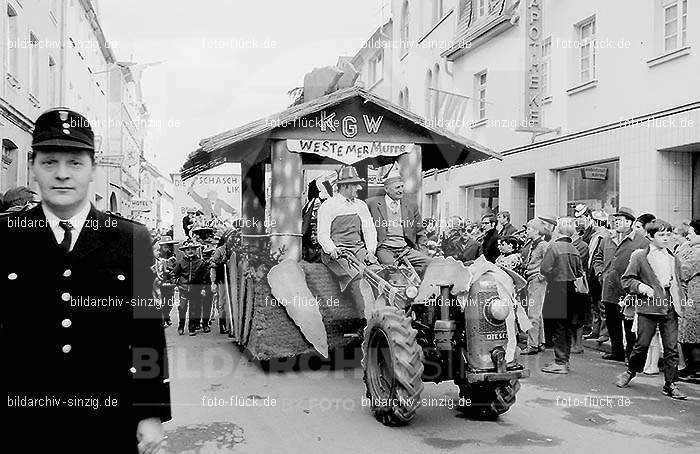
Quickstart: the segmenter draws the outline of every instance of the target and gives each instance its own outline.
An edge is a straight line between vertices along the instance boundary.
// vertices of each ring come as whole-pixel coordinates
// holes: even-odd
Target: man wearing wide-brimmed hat
[[[614,215],[615,221],[615,230],[611,236],[603,238],[594,255],[592,263],[595,273],[602,285],[602,292],[601,299],[605,306],[606,322],[611,345],[611,352],[603,355],[603,359],[624,362],[626,357],[630,354],[635,341],[635,335],[632,331],[632,321],[625,321],[621,314],[619,304],[624,298],[626,293],[622,286],[621,278],[627,268],[633,251],[647,247],[649,242],[646,238],[632,227],[636,219],[634,211],[627,207],[620,207]],[[623,322],[627,341],[627,349],[623,345]]]
[[[357,198],[357,192],[365,181],[359,177],[355,168],[351,166],[342,166],[339,171],[336,182],[337,190],[334,196],[323,202],[319,208],[317,218],[318,242],[323,250],[321,260],[339,278],[339,282],[342,292],[349,286],[359,306],[363,304],[364,299],[360,291],[358,273],[340,254],[341,249],[351,252],[360,260],[371,264],[378,263],[375,254],[377,246],[377,232],[374,226],[371,214],[365,202]],[[364,313],[364,307],[359,307],[361,313]]]
[[[183,256],[177,263],[173,271],[173,278],[179,289],[179,300],[178,311],[179,317],[178,334],[183,335],[184,331],[186,315],[189,315],[188,331],[190,336],[196,335],[196,331],[201,328],[205,332],[209,332],[207,327],[203,327],[199,324],[202,317],[202,305],[203,299],[206,294],[205,286],[208,279],[208,267],[198,253],[202,245],[188,238],[180,247],[183,252]],[[207,312],[206,318],[207,322],[209,315]]]
[[[398,256],[406,252],[406,257],[420,275],[422,275],[432,259],[418,248],[424,247],[427,240],[420,212],[416,203],[404,199],[404,182],[397,167],[392,167],[383,181],[385,192],[384,196],[373,197],[367,200],[367,204],[374,220],[378,240],[377,257],[381,264],[393,264]]]

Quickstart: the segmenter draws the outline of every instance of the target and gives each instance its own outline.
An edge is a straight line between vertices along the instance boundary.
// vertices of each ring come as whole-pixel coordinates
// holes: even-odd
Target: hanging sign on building
[[[287,139],[286,143],[289,150],[298,153],[311,153],[330,158],[346,164],[350,165],[367,158],[374,158],[380,156],[385,156],[396,157],[403,154],[412,152],[416,145],[404,143],[372,142],[332,140],[298,139]]]
[[[607,180],[608,168],[604,167],[588,166],[590,167],[585,167],[581,168],[582,179],[595,180]]]
[[[525,68],[525,84],[524,121],[520,131],[540,132],[543,128],[542,121],[542,98],[543,94],[542,65],[543,24],[542,19],[542,0],[527,0],[525,10],[525,39],[526,45]]]
[[[131,209],[132,213],[137,212],[150,212],[152,209],[152,201],[147,199],[139,198],[131,198]]]

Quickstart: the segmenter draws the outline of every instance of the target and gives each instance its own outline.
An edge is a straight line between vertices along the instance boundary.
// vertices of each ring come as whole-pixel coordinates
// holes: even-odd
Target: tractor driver
[[[335,195],[322,203],[318,210],[317,221],[318,242],[323,250],[321,261],[338,277],[341,291],[349,287],[352,294],[358,306],[366,300],[361,290],[358,273],[339,252],[341,248],[349,251],[359,260],[369,264],[378,264],[375,252],[377,245],[377,233],[373,223],[372,217],[365,202],[357,198],[357,192],[364,180],[359,177],[355,168],[351,166],[342,166],[339,171],[338,178],[336,182],[337,188]],[[358,307],[363,314],[365,307]]]

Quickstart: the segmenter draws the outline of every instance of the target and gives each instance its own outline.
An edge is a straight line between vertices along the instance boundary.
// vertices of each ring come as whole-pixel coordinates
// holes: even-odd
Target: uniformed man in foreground
[[[0,356],[4,365],[0,387],[4,417],[2,446],[6,452],[153,453],[162,451],[163,435],[162,422],[171,419],[166,351],[161,316],[152,297],[154,257],[148,230],[142,225],[100,212],[90,204],[89,186],[95,175],[94,137],[90,124],[83,116],[63,107],[45,111],[35,123],[30,161],[32,175],[38,186],[42,200],[40,205],[4,218],[0,223],[5,259],[0,262],[0,277],[3,293],[0,315]],[[29,327],[24,316],[29,305],[36,314]]]

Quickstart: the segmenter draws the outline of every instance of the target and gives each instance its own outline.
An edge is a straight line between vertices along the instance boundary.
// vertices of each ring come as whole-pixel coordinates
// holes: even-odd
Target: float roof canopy
[[[373,112],[384,115],[394,126],[393,142],[401,142],[404,135],[407,141],[422,144],[423,170],[434,168],[440,169],[459,164],[464,164],[491,158],[502,159],[499,154],[469,139],[444,129],[428,124],[425,119],[362,88],[356,86],[339,90],[328,95],[291,107],[284,111],[202,140],[198,149],[189,155],[181,170],[181,176],[185,179],[226,162],[241,162],[254,163],[269,159],[270,147],[265,145],[271,139],[295,138],[293,131],[300,131],[296,126],[306,117],[313,117],[327,109],[352,105],[362,111]],[[317,132],[316,139],[324,139],[322,132]],[[308,131],[304,134],[308,137]]]

